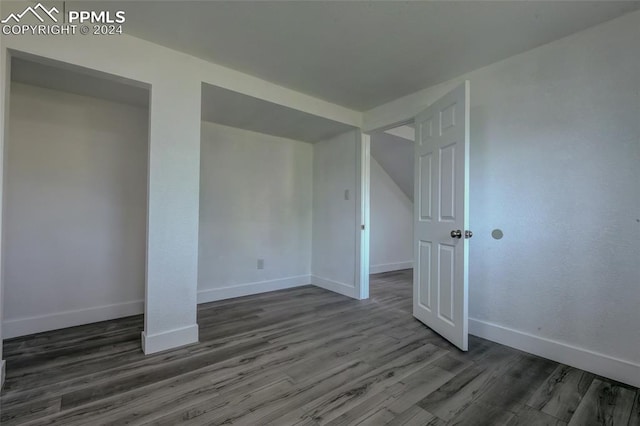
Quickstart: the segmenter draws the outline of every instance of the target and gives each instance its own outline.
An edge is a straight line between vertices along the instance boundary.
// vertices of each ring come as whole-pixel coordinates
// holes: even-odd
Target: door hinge
[[[363,223],[361,226],[361,230],[365,230],[365,226]]]

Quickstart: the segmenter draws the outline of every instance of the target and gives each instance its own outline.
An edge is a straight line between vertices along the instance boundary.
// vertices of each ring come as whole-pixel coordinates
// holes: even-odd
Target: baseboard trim
[[[311,284],[325,289],[331,291],[350,297],[355,299],[359,299],[359,295],[357,290],[354,286],[343,283],[325,278],[312,275],[311,278]]]
[[[512,329],[496,324],[476,319],[469,319],[469,330],[470,334],[530,353],[564,364],[587,371],[640,388],[640,364],[634,363],[553,340]]]
[[[205,289],[198,291],[198,304],[233,298],[296,287],[312,284],[309,275],[296,276],[271,280],[241,284],[226,287]]]
[[[142,334],[142,349],[146,356],[148,355],[163,351],[180,347],[199,342],[199,333],[197,324],[192,325],[164,332],[151,335],[147,335],[143,330]]]
[[[6,362],[5,360],[1,360],[0,363],[0,390],[2,390],[5,380],[5,368]]]
[[[383,264],[374,265],[370,265],[370,274],[374,274],[388,272],[396,271],[400,270],[411,269],[413,268],[413,261],[406,261],[404,262],[398,262]]]
[[[135,301],[61,312],[38,316],[13,319],[7,319],[2,322],[2,334],[4,339],[22,336],[47,331],[82,325],[134,315],[140,314],[144,312],[144,300]]]

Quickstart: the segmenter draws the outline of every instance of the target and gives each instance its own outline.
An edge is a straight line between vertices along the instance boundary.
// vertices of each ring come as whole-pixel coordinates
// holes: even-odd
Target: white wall
[[[4,336],[10,337],[141,313],[144,295],[147,185],[148,110],[118,103],[20,84],[14,82],[11,87],[10,132],[6,150],[4,200],[6,204],[4,222],[5,287]]]
[[[370,273],[378,273],[404,269],[413,268],[413,203],[374,158],[372,156],[370,174]]]
[[[312,144],[252,132],[202,121],[199,252],[199,303],[301,285],[310,285],[312,197]],[[264,269],[257,269],[257,259],[264,259]]]
[[[9,136],[9,128],[8,124],[9,118],[9,108],[10,96],[9,92],[10,82],[10,58],[8,53],[4,46],[4,39],[0,34],[0,69],[1,73],[0,78],[0,166],[2,166],[3,171],[0,175],[0,191],[2,191],[4,178],[4,152],[5,141]],[[5,379],[6,368],[5,367],[6,362],[3,359],[3,347],[2,342],[4,337],[2,329],[2,325],[4,298],[4,253],[2,241],[4,240],[2,226],[0,226],[0,389],[2,389]],[[3,196],[0,196],[0,224],[2,223],[3,215]],[[2,13],[3,7],[0,3],[0,13]]]
[[[352,131],[313,145],[313,203],[312,280],[313,284],[353,297],[358,298],[355,256],[356,256],[357,174],[358,176],[357,163],[360,159],[358,151],[358,131]],[[349,197],[344,197],[347,190]]]
[[[635,385],[640,384],[640,185],[640,12],[636,12],[470,73],[454,81],[398,100],[365,114],[365,123],[373,128],[404,118],[427,106],[463,78],[471,81],[470,225],[475,234],[470,243],[470,331],[482,336]],[[493,240],[490,233],[495,227],[504,230],[504,239]]]

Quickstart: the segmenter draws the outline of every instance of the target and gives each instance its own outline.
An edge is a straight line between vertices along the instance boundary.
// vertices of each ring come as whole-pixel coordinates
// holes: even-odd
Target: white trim
[[[396,271],[408,269],[413,269],[413,260],[409,261],[399,262],[375,265],[371,265],[370,270],[370,274],[374,274],[386,272]]]
[[[192,325],[168,331],[153,335],[147,335],[144,331],[141,333],[142,341],[142,349],[145,355],[151,354],[187,345],[199,342],[198,332],[199,331],[197,323]]]
[[[370,240],[370,135],[358,131],[356,144],[359,155],[359,160],[356,165],[356,227],[355,244],[356,242],[355,275],[354,280],[357,290],[355,294],[360,300],[369,298]]]
[[[311,279],[309,275],[296,276],[259,282],[247,283],[218,288],[203,289],[198,291],[198,304],[205,303],[232,298],[262,293],[301,286],[307,285],[311,285]]]
[[[2,389],[5,381],[5,368],[6,362],[5,360],[1,360],[0,363],[0,390]]]
[[[640,388],[640,364],[616,358],[565,343],[545,338],[484,321],[469,318],[469,333],[473,335],[530,353],[577,368],[619,381]]]
[[[144,313],[144,301],[141,300],[75,310],[59,312],[39,316],[10,319],[5,319],[2,324],[2,334],[4,339],[75,326],[140,314]]]
[[[311,284],[325,289],[334,292],[356,299],[359,299],[358,290],[354,286],[329,279],[316,276],[312,274],[311,279]]]

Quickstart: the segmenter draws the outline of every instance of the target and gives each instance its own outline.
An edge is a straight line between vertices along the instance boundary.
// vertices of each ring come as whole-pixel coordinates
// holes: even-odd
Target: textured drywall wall
[[[309,284],[311,253],[312,183],[312,144],[276,137],[202,121],[199,251],[199,291],[216,290],[231,291],[231,288],[241,288],[253,283],[251,293],[262,288],[268,290],[275,280],[304,276],[304,284]],[[258,270],[258,258],[263,260],[263,268]]]
[[[634,13],[635,19],[622,18],[471,74],[471,227],[476,232],[470,254],[470,316],[567,343],[640,364],[640,266],[640,91],[640,13]],[[493,228],[502,228],[505,236],[501,241],[490,237]]]
[[[163,80],[152,87],[150,115],[148,210],[147,273],[145,315],[145,330],[143,336],[143,349],[147,354],[198,341],[197,312],[197,278],[198,256],[200,135],[200,83],[190,75],[183,78]]]
[[[4,164],[5,141],[8,137],[9,104],[10,100],[9,90],[10,80],[10,58],[8,52],[4,47],[4,37],[0,34],[0,71],[3,73],[0,76],[0,165]],[[2,326],[4,298],[4,269],[3,265],[4,253],[2,241],[3,237],[3,232],[0,228],[0,343],[4,337]],[[0,344],[0,389],[2,388],[5,378],[5,362],[3,359],[3,351],[2,344]],[[3,196],[0,196],[0,224],[2,223],[3,217]],[[0,173],[0,191],[3,187],[4,173]],[[2,4],[0,4],[0,13],[3,13],[4,9]]]
[[[357,163],[360,159],[357,150],[357,139],[359,135],[355,130],[313,145],[313,213],[312,276],[320,278],[327,288],[355,297],[356,284],[355,279],[356,231],[356,195]]]

